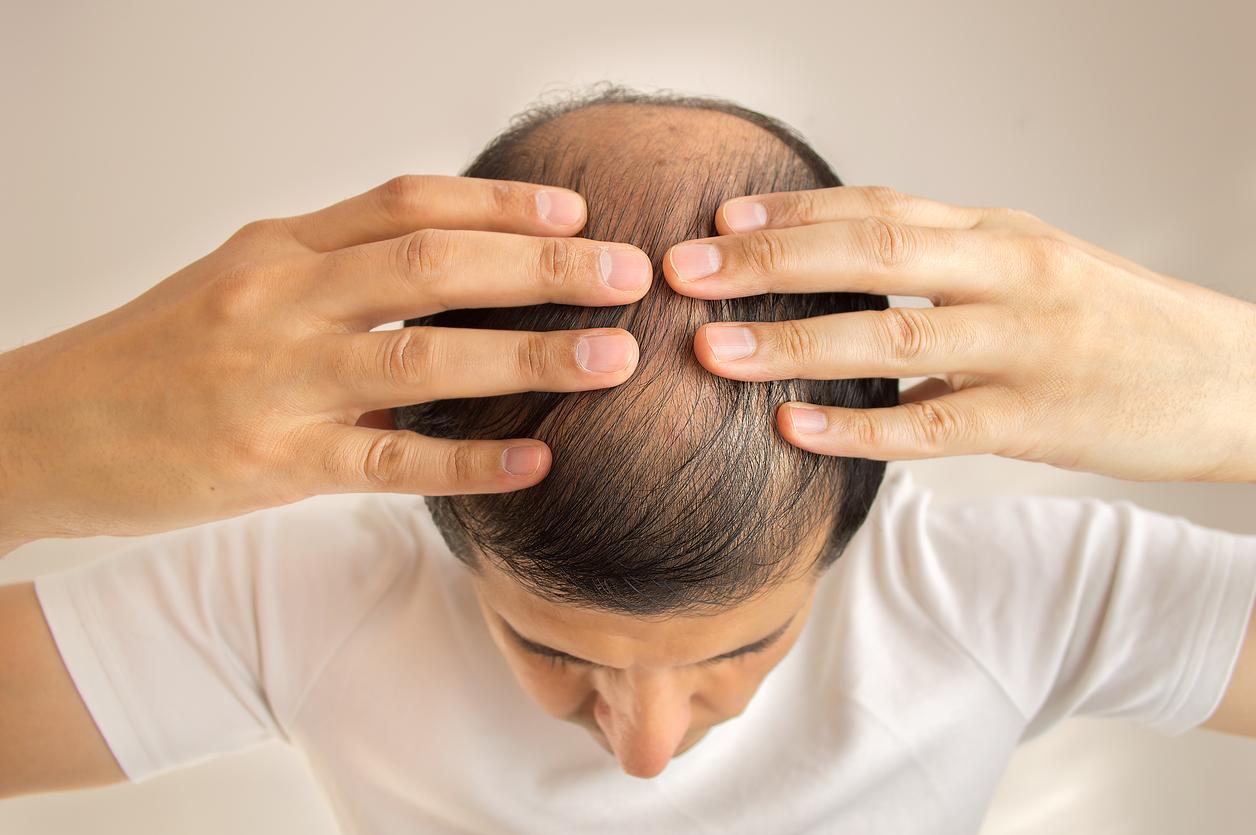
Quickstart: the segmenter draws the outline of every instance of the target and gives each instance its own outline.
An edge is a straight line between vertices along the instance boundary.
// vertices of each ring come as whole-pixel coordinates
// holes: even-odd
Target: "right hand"
[[[436,439],[393,428],[389,408],[431,400],[529,391],[579,391],[616,385],[628,379],[638,362],[637,342],[622,328],[540,333],[449,328],[409,328],[370,332],[374,326],[448,309],[557,303],[604,306],[631,303],[645,295],[652,273],[649,257],[636,247],[571,238],[585,224],[585,201],[573,191],[523,183],[443,176],[403,176],[317,212],[248,223],[217,249],[112,312],[0,356],[0,555],[18,543],[50,536],[137,535],[194,525],[324,493],[378,491],[432,494],[505,492],[534,485],[549,473],[550,450],[539,440],[468,441]],[[612,264],[614,282],[629,289],[616,289],[601,278],[600,267]],[[598,360],[615,370],[586,370],[577,358]],[[540,214],[547,202],[555,224]]]

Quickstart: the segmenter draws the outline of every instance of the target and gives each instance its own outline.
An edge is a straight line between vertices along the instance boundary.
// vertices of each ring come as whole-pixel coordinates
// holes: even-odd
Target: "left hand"
[[[886,460],[988,453],[1135,480],[1256,481],[1256,305],[1150,271],[1017,210],[955,206],[902,195],[884,188],[840,187],[742,197],[725,202],[717,212],[718,237],[677,244],[664,258],[665,277],[678,293],[707,300],[765,293],[856,292],[927,297],[935,306],[835,314],[797,321],[741,323],[745,337],[728,330],[733,323],[705,324],[694,337],[697,359],[718,376],[749,381],[930,376],[902,394],[900,406],[865,411],[787,402],[778,407],[775,420],[782,435],[796,446],[819,453]],[[686,263],[718,264],[713,274],[687,281],[675,268]],[[715,350],[719,344],[742,345],[744,356],[720,361]],[[680,246],[710,245],[695,258],[677,258]]]

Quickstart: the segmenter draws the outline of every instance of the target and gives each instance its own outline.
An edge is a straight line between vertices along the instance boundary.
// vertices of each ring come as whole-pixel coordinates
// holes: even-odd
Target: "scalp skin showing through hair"
[[[552,471],[539,485],[512,493],[426,498],[434,519],[454,553],[474,569],[486,555],[540,598],[647,618],[735,606],[801,570],[821,571],[837,558],[865,517],[884,473],[884,463],[862,459],[830,458],[799,450],[782,439],[773,426],[774,409],[786,399],[861,408],[897,404],[897,381],[883,379],[749,383],[718,378],[699,365],[691,350],[695,331],[705,322],[781,320],[887,307],[886,297],[861,294],[771,294],[711,302],[678,295],[662,278],[661,261],[671,244],[716,234],[713,215],[724,200],[740,195],[841,185],[827,164],[784,124],[720,100],[637,93],[613,86],[525,112],[462,172],[466,176],[524,181],[572,188],[586,197],[589,220],[580,237],[635,244],[651,256],[656,278],[648,294],[636,304],[602,308],[559,305],[448,311],[405,324],[543,331],[570,328],[623,327],[640,343],[640,362],[631,379],[616,387],[576,393],[536,393],[430,402],[395,410],[398,427],[448,438],[538,437],[553,449]],[[797,553],[822,525],[829,530],[821,553]]]

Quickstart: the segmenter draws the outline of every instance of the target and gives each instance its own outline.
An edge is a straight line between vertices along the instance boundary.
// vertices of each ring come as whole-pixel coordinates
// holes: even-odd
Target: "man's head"
[[[886,297],[857,294],[766,295],[709,302],[675,294],[661,276],[666,249],[682,240],[715,235],[714,214],[722,201],[740,195],[841,185],[827,164],[785,125],[722,101],[639,94],[613,88],[525,113],[470,164],[464,175],[563,186],[585,195],[589,220],[581,237],[635,244],[652,257],[656,280],[646,297],[631,306],[600,308],[557,305],[449,311],[406,324],[526,330],[623,327],[641,346],[638,368],[629,380],[614,388],[566,394],[530,393],[485,399],[437,401],[397,410],[397,425],[433,436],[459,438],[536,437],[553,450],[551,473],[537,486],[511,493],[427,498],[434,519],[454,553],[471,568],[487,624],[523,686],[547,712],[585,725],[631,774],[651,777],[716,723],[739,713],[768,671],[793,643],[806,618],[816,577],[837,558],[866,515],[885,470],[880,462],[822,457],[792,447],[774,431],[774,406],[788,399],[866,409],[898,402],[894,380],[739,382],[709,374],[692,355],[693,334],[705,321],[797,319],[852,310],[885,309]],[[551,649],[578,660],[555,661]],[[721,658],[750,644],[756,650]]]

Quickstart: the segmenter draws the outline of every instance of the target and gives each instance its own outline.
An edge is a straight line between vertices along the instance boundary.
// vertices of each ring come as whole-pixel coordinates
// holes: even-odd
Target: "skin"
[[[624,773],[645,779],[660,774],[671,760],[699,743],[711,727],[742,713],[767,674],[787,655],[805,626],[814,598],[816,578],[810,571],[793,571],[787,580],[742,604],[712,613],[648,619],[555,603],[529,592],[480,552],[472,577],[476,596],[488,630],[519,683],[543,712],[583,727],[601,747],[616,757]],[[520,646],[510,629],[531,641],[593,663],[557,662]],[[705,664],[701,662],[755,643],[789,623],[784,632],[763,650]],[[792,558],[796,565],[810,565],[820,551],[823,529]]]
[[[435,494],[501,492],[533,485],[549,472],[550,450],[537,440],[457,441],[430,438],[392,428],[390,407],[444,398],[529,391],[578,391],[621,384],[637,366],[637,344],[629,332],[615,328],[540,333],[424,328],[369,332],[378,325],[453,307],[510,306],[554,302],[595,306],[630,303],[644,295],[653,276],[647,255],[633,246],[569,238],[585,224],[584,198],[570,191],[521,183],[434,176],[406,176],[307,215],[250,222],[214,251],[113,312],[0,356],[0,508],[0,556],[25,541],[49,537],[146,534],[224,518],[322,493],[381,491]],[[179,397],[169,396],[172,379],[180,385]]]
[[[641,299],[651,281],[645,254],[625,245],[570,239],[585,223],[583,200],[561,189],[451,177],[406,176],[311,214],[250,222],[216,250],[115,311],[0,357],[0,554],[38,538],[151,533],[210,521],[327,492],[378,491],[436,494],[509,491],[534,485],[549,471],[549,449],[537,440],[445,441],[393,430],[389,408],[431,399],[533,390],[572,391],[617,385],[633,374],[638,349],[627,331],[453,334],[436,328],[371,333],[380,324],[448,308],[557,302],[613,306]],[[707,277],[687,281],[676,248],[665,258],[665,278],[680,293],[709,299],[766,292],[856,291],[929,297],[934,309],[843,314],[811,321],[749,324],[753,352],[736,361],[717,358],[711,324],[694,335],[695,356],[711,372],[734,379],[933,376],[891,409],[865,411],[809,407],[821,430],[806,434],[795,404],[782,404],[773,417],[783,438],[813,452],[888,460],[986,452],[1133,479],[1256,481],[1256,306],[1145,269],[1018,211],[952,206],[877,188],[851,187],[733,199],[719,208],[713,254],[720,267]],[[650,621],[554,606],[487,572],[477,593],[486,622],[523,687],[545,711],[581,724],[606,744],[627,772],[648,777],[744,705],[802,630],[813,589],[786,585],[755,603],[707,617]],[[115,782],[122,774],[78,698],[27,583],[0,594],[0,795]],[[1222,704],[1207,726],[1256,736],[1256,621]],[[536,640],[599,663],[597,670],[548,672],[504,642],[499,616]],[[793,631],[769,652],[720,671],[692,670],[692,662],[762,636],[799,608]],[[719,127],[721,142],[749,129],[733,116],[676,111],[662,137]],[[581,366],[581,338],[615,337],[609,371]],[[625,290],[609,285],[598,269],[609,259],[640,280]],[[503,466],[510,448],[521,448],[527,465],[512,473]],[[168,397],[171,379],[186,386],[186,396]]]
[[[926,297],[934,307],[840,314],[799,321],[707,324],[694,335],[694,354],[708,371],[732,379],[930,377],[901,395],[902,406],[875,410],[857,410],[801,403],[781,403],[774,416],[777,428],[790,443],[816,453],[892,460],[989,453],[1134,480],[1256,482],[1256,305],[1161,275],[1070,235],[1023,211],[948,205],[883,188],[843,187],[752,196],[727,201],[716,210],[718,237],[680,243],[664,259],[665,278],[676,292],[708,300],[766,292],[852,291]],[[1203,727],[1256,737],[1256,616],[1254,611],[1233,675],[1218,708]],[[748,331],[742,339],[719,338],[729,328]],[[742,346],[733,358],[716,350],[730,343]],[[687,259],[682,247],[710,247]]]
[[[696,357],[712,374],[742,380],[932,377],[903,394],[904,406],[877,410],[855,410],[798,403],[781,404],[775,424],[789,442],[813,452],[891,460],[988,453],[1135,480],[1256,482],[1256,305],[1148,270],[1016,210],[954,206],[878,188],[842,187],[732,199],[717,210],[718,237],[672,246],[664,260],[665,278],[676,292],[708,300],[764,293],[847,291],[927,297],[935,307],[861,312],[774,323],[723,323],[701,327],[693,340]],[[682,247],[710,247],[719,268],[704,277],[681,274]],[[719,359],[716,338],[730,328],[747,328],[754,351],[735,359]],[[802,433],[793,417],[799,408],[811,412],[823,429]]]

